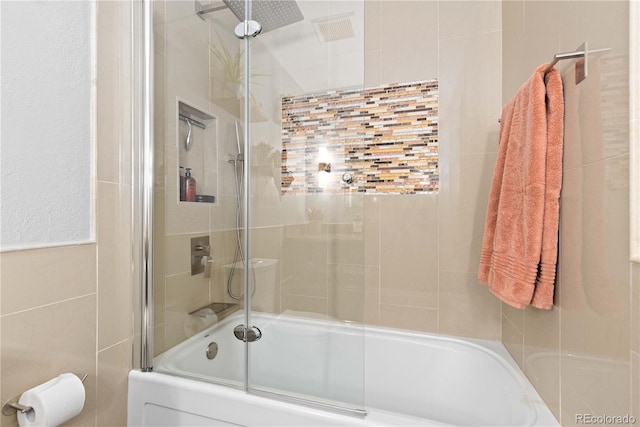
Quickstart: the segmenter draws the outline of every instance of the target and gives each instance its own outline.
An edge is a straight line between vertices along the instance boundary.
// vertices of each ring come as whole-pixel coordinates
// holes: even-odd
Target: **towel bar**
[[[549,72],[560,60],[569,59],[577,59],[575,67],[575,83],[578,84],[588,76],[588,59],[591,54],[607,52],[611,50],[611,48],[598,49],[589,51],[587,47],[587,42],[583,42],[576,50],[572,52],[556,53],[551,62],[544,71],[545,74]]]
[[[611,48],[598,49],[589,51],[587,48],[587,42],[585,41],[574,51],[570,52],[556,53],[549,64],[544,71],[545,76],[559,61],[567,59],[577,59],[575,67],[575,83],[578,84],[588,76],[588,54],[601,53],[610,51]],[[498,123],[500,123],[500,119],[498,119]]]
[[[551,62],[544,71],[545,76],[560,60],[569,59],[577,59],[575,69],[575,74],[576,84],[580,83],[583,80],[587,77],[587,73],[588,71],[586,59],[587,47],[587,43],[585,42],[579,46],[576,51],[571,52],[557,53],[554,56]]]

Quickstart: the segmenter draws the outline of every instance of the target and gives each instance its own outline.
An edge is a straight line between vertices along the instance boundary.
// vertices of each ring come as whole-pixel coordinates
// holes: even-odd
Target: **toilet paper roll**
[[[210,309],[205,309],[189,315],[185,320],[184,327],[184,332],[187,337],[190,337],[216,323],[218,320],[216,313]]]
[[[34,408],[24,413],[18,412],[17,417],[19,426],[57,427],[77,415],[82,411],[85,399],[85,390],[81,381],[75,374],[65,373],[45,383],[24,392],[17,403]]]

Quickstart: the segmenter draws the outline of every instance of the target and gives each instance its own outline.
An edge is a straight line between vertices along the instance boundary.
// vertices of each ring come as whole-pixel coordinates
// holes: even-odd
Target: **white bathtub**
[[[298,396],[310,395],[343,402],[346,406],[366,410],[365,417],[346,415],[249,394],[241,390],[243,370],[244,344],[233,337],[232,328],[242,322],[241,314],[236,314],[157,357],[153,373],[131,372],[129,379],[128,425],[133,426],[211,426],[234,425],[257,426],[374,426],[378,425],[541,426],[557,426],[558,423],[500,343],[488,341],[470,340],[366,326],[364,335],[360,326],[322,320],[312,320],[286,316],[255,315],[252,322],[264,331],[263,339],[250,344],[251,384],[264,391],[287,390]],[[218,355],[211,361],[205,355],[208,344],[213,341],[219,345]],[[334,349],[327,355],[326,348]]]

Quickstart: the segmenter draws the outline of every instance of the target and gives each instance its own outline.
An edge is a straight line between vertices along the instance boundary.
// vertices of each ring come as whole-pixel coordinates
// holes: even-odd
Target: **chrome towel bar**
[[[589,51],[587,47],[587,42],[583,42],[576,50],[571,52],[557,53],[554,56],[551,62],[544,71],[545,74],[549,72],[559,61],[567,59],[577,59],[575,66],[575,83],[578,84],[588,76],[588,65],[589,55],[599,53],[609,52],[612,48],[607,48],[592,50]]]
[[[610,51],[611,48],[598,49],[589,51],[587,48],[587,42],[583,42],[575,51],[568,52],[556,53],[549,64],[544,71],[545,76],[559,61],[567,59],[577,59],[575,66],[575,83],[578,84],[588,76],[588,54],[602,53]],[[498,123],[500,123],[500,119],[498,119]]]

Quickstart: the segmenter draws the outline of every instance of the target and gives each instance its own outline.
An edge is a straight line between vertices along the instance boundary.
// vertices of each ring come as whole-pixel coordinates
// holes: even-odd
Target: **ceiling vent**
[[[331,42],[351,38],[355,36],[352,25],[350,15],[341,15],[313,20],[314,27],[319,38],[323,42]]]

